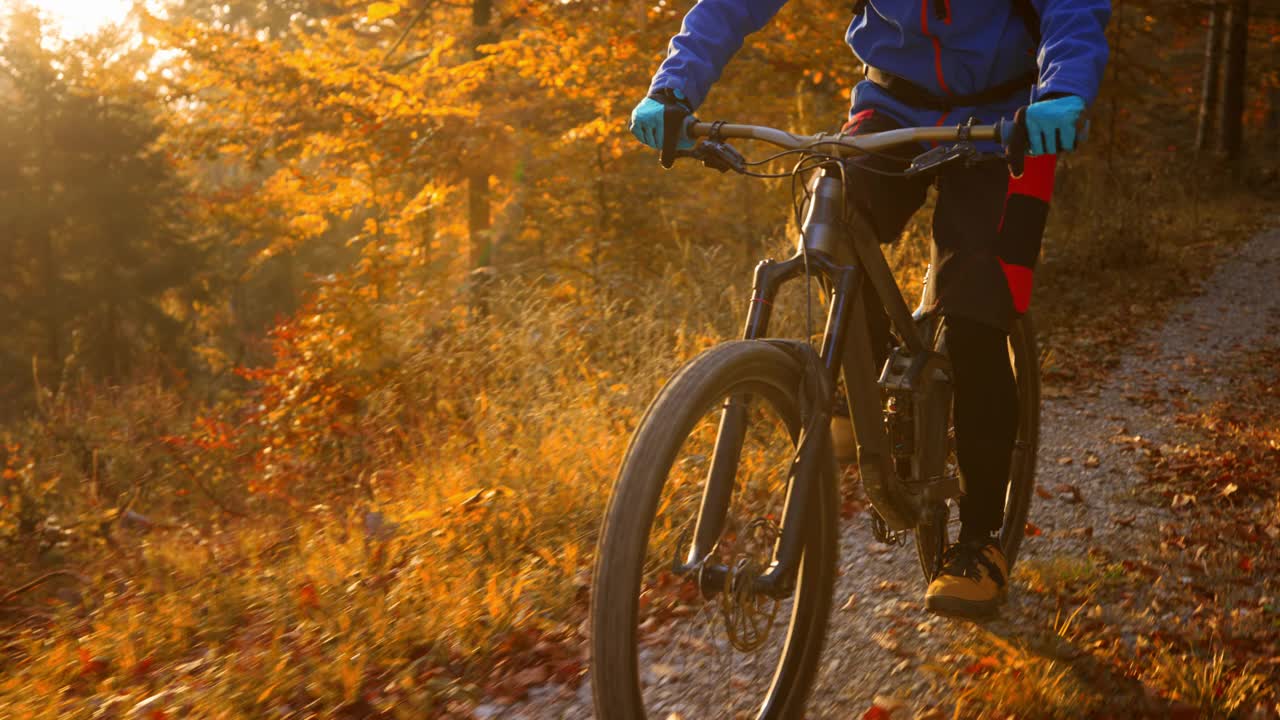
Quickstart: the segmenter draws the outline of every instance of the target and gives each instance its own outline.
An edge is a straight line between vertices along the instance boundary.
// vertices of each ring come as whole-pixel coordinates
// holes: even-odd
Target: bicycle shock
[[[912,478],[912,460],[915,450],[915,404],[911,392],[890,392],[886,401],[885,418],[892,445],[892,452],[899,477],[908,483]]]

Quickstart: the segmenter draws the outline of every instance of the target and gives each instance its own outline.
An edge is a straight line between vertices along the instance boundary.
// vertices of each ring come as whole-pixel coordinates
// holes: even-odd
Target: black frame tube
[[[831,388],[840,372],[844,375],[858,447],[858,462],[869,497],[892,530],[907,529],[919,521],[922,509],[896,478],[880,403],[879,373],[871,344],[863,280],[867,280],[894,328],[911,353],[927,354],[930,350],[880,248],[876,234],[864,218],[855,214],[844,229],[853,251],[853,264],[838,264],[831,257],[808,246],[784,261],[765,260],[756,266],[751,303],[742,337],[749,340],[767,338],[774,300],[783,284],[801,276],[817,278],[831,299],[820,355]],[[706,565],[718,542],[732,497],[746,429],[748,394],[731,397],[724,407],[692,542],[679,572],[698,572],[704,595],[723,591],[731,570],[722,564]],[[824,398],[815,418],[810,418],[817,437],[796,437],[800,451],[790,467],[781,529],[768,570],[754,580],[755,591],[777,598],[791,593],[803,550],[812,486],[801,479],[824,477],[813,470],[830,461],[827,427],[834,398]],[[913,129],[854,138],[817,136],[806,138],[749,126],[721,126],[722,137],[755,137],[775,144],[856,151],[921,139],[999,139],[1001,125],[972,128],[972,134],[964,138],[946,137],[947,129]]]

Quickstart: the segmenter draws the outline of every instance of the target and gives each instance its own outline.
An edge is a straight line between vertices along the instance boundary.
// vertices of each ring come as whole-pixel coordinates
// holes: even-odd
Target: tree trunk
[[[1227,18],[1226,63],[1221,124],[1220,149],[1230,161],[1239,158],[1242,142],[1242,129],[1245,99],[1249,4],[1248,0],[1232,0]]]
[[[60,287],[58,262],[51,230],[47,227],[42,230],[43,234],[40,244],[43,288],[45,303],[42,312],[48,361],[49,377],[56,379],[60,373],[63,359],[60,339],[63,323],[59,293]]]
[[[1269,148],[1272,153],[1272,163],[1280,162],[1280,139],[1280,84],[1274,84],[1269,88],[1267,117],[1265,125]],[[1271,43],[1271,63],[1272,67],[1280,68],[1280,43]]]
[[[487,266],[492,262],[490,197],[489,180],[490,174],[487,166],[473,157],[473,164],[468,173],[469,217],[469,236],[471,247],[471,266],[473,270]],[[479,46],[488,40],[486,29],[491,22],[493,0],[472,0],[472,25],[475,32],[472,48],[472,59],[480,59]]]
[[[1266,125],[1266,132],[1273,155],[1280,149],[1280,87],[1272,87],[1269,92],[1269,101]]]
[[[1120,70],[1126,61],[1125,54],[1125,26],[1124,22],[1127,9],[1123,0],[1113,0],[1113,26],[1111,48],[1111,58],[1109,62],[1113,85],[1119,85]],[[1110,98],[1107,128],[1107,141],[1105,152],[1107,173],[1106,177],[1110,182],[1114,177],[1114,163],[1118,142],[1120,93],[1113,93]]]
[[[1208,25],[1202,94],[1199,112],[1198,125],[1195,147],[1197,152],[1207,149],[1214,127],[1220,88],[1223,28],[1221,3],[1215,0],[1211,5]]]

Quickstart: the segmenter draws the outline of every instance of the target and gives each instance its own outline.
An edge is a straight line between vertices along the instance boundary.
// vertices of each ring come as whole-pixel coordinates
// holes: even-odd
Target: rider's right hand
[[[690,149],[694,144],[683,129],[683,120],[692,114],[692,110],[682,91],[669,88],[663,88],[652,92],[636,106],[631,115],[630,126],[631,131],[641,142],[658,151],[662,151],[667,113],[669,109],[679,118],[679,136],[677,142],[677,149]]]

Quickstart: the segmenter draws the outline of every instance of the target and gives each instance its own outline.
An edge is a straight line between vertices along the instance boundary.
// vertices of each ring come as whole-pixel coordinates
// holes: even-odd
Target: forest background
[[[587,575],[607,487],[638,414],[672,370],[701,349],[738,333],[754,262],[791,244],[789,183],[721,176],[687,164],[665,173],[625,128],[687,4],[518,0],[411,2],[175,0],[138,5],[126,24],[67,39],[34,6],[9,2],[0,21],[0,470],[0,706],[51,718],[115,697],[135,701],[198,674],[206,710],[253,717],[284,707],[358,716],[360,711],[459,713],[485,696],[517,697],[538,681],[579,681]],[[1036,297],[1050,392],[1071,393],[1105,372],[1137,325],[1152,323],[1169,301],[1191,290],[1216,255],[1263,222],[1280,183],[1280,6],[1233,0],[1232,9],[1192,0],[1114,0],[1111,63],[1085,152],[1064,159]],[[768,28],[747,41],[699,115],[811,131],[838,128],[859,68],[841,37],[850,17],[845,3],[792,0]],[[917,283],[927,252],[924,217],[889,251],[904,282]]]

